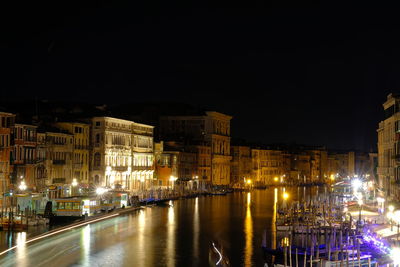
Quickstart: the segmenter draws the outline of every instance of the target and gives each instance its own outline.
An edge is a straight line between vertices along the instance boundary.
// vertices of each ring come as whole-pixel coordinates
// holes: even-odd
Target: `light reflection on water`
[[[168,209],[167,233],[167,238],[166,255],[168,255],[167,260],[167,266],[175,266],[175,212],[174,210],[175,206],[169,206]]]
[[[247,194],[246,214],[244,226],[245,238],[246,239],[245,244],[245,248],[244,252],[245,258],[245,266],[252,266],[253,245],[252,243],[253,241],[253,224],[251,212],[251,194],[249,191]]]
[[[174,205],[150,207],[122,216],[72,230],[42,241],[36,241],[27,245],[24,240],[30,236],[23,233],[15,233],[11,235],[0,231],[0,240],[4,245],[11,246],[9,241],[12,237],[15,244],[22,244],[17,249],[0,257],[0,266],[43,266],[44,260],[51,264],[45,266],[95,266],[99,263],[113,263],[117,266],[209,266],[208,258],[211,240],[217,240],[223,247],[224,252],[233,266],[263,266],[264,262],[261,247],[264,230],[266,234],[266,244],[275,246],[275,234],[273,225],[278,206],[282,203],[283,188],[271,188],[266,190],[256,190],[249,193],[239,192],[223,196],[203,197],[169,202]],[[303,199],[312,192],[308,189],[285,188],[290,196],[290,201]]]
[[[25,256],[26,254],[26,232],[19,232],[18,234],[17,232],[17,237],[16,246],[17,244],[16,252],[16,256],[19,262],[18,266],[24,267],[27,266],[27,260]]]
[[[91,230],[90,225],[85,225],[87,226],[84,226],[81,232],[81,236],[82,258],[82,265],[85,266],[90,266],[90,254],[91,234]]]

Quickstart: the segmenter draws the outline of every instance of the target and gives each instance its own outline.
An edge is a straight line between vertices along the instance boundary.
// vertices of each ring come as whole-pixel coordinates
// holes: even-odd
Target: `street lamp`
[[[18,188],[22,191],[26,190],[27,188],[27,187],[24,181],[21,181],[21,182]]]
[[[283,199],[286,200],[289,198],[289,194],[286,192],[284,192],[283,195]]]

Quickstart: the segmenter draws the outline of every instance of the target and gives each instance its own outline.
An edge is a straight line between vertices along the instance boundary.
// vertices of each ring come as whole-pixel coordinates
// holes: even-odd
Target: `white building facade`
[[[154,166],[153,143],[153,126],[135,123],[136,122],[116,118],[106,117],[96,117],[92,119],[91,144],[92,144],[91,159],[91,173],[90,182],[98,186],[114,188],[119,188],[131,191],[141,189],[145,189],[151,186],[153,182]]]

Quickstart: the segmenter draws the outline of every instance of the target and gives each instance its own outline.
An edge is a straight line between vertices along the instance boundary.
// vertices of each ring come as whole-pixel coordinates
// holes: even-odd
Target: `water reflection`
[[[199,213],[198,208],[199,210],[198,203],[198,197],[196,197],[195,200],[194,209],[193,228],[194,228],[193,233],[193,249],[194,259],[196,259],[197,260],[199,256],[199,230],[200,232],[199,225]]]
[[[244,226],[245,238],[245,245],[244,254],[245,262],[245,266],[252,266],[252,260],[251,262],[253,251],[253,247],[252,243],[253,239],[253,224],[251,212],[251,194],[249,191],[247,194],[246,214]]]
[[[138,266],[144,266],[144,260],[145,254],[144,256],[145,251],[144,244],[145,246],[145,241],[146,219],[145,212],[144,210],[140,210],[138,216],[138,233],[137,231],[138,237],[138,243],[137,241],[138,250],[140,255],[141,256],[137,257],[138,262]]]
[[[174,206],[169,205],[171,206],[168,208],[168,212],[167,233],[167,241],[166,248],[167,262],[167,266],[175,266],[175,227],[176,227],[175,223],[175,219]],[[172,201],[170,201],[170,204],[172,204]]]
[[[272,232],[271,239],[272,242],[271,247],[274,249],[276,249],[276,224],[277,212],[278,194],[278,189],[276,188],[274,188],[274,202],[273,207],[272,224],[271,234]]]
[[[25,267],[23,266],[27,266],[26,255],[26,232],[20,232],[18,233],[17,234],[16,243],[17,247],[16,252],[16,256],[18,260],[18,266]]]
[[[83,266],[90,266],[90,253],[91,233],[91,228],[90,224],[89,224],[82,229],[81,234],[81,240],[82,254],[81,252],[82,262]]]

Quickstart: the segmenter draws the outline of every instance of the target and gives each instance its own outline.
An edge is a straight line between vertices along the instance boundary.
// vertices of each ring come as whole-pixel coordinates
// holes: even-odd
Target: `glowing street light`
[[[250,179],[247,179],[246,182],[249,186],[252,182]]]
[[[21,181],[21,182],[18,188],[22,191],[26,190],[27,188],[27,187],[24,181]]]
[[[353,179],[351,183],[354,191],[358,191],[358,189],[362,187],[362,183],[360,179]]]
[[[78,183],[76,179],[77,178],[74,178],[71,184],[74,188],[75,187],[79,184]]]
[[[289,198],[289,194],[286,192],[284,192],[283,195],[283,199],[286,200]]]
[[[278,177],[274,177],[274,181],[276,182],[280,179]]]

